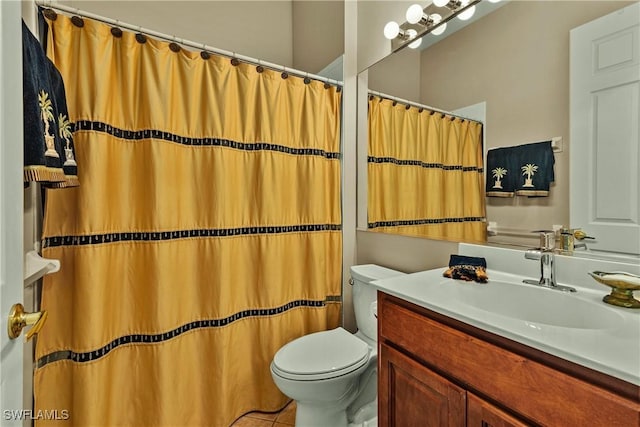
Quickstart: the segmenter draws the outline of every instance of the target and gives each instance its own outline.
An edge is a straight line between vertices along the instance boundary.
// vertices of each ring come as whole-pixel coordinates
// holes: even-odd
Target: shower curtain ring
[[[207,48],[206,44],[203,43],[202,46],[202,50],[200,53],[201,58],[205,60],[208,60],[210,57],[210,55],[206,48]]]

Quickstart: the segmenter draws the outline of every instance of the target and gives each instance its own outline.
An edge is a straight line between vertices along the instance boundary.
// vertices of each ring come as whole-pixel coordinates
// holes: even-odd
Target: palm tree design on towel
[[[506,169],[501,167],[497,167],[492,170],[492,176],[497,179],[496,180],[492,188],[497,189],[503,189],[501,179],[507,174],[507,170]]]
[[[523,171],[522,175],[528,177],[525,179],[525,183],[522,187],[534,187],[533,183],[532,182],[532,177],[538,169],[538,166],[533,164],[525,164],[527,165],[521,167],[522,172]]]
[[[70,139],[72,136],[71,123],[68,119],[65,114],[59,114],[58,120],[60,137],[64,139],[66,142],[64,150],[65,152],[66,161],[64,162],[64,166],[76,166],[77,164],[74,158],[73,151],[70,146]]]
[[[41,112],[41,118],[43,121],[45,126],[44,135],[46,146],[45,156],[59,158],[59,155],[55,149],[55,136],[50,134],[50,126],[49,121],[55,120],[53,113],[53,106],[48,94],[43,90],[41,90],[38,96],[39,105]]]

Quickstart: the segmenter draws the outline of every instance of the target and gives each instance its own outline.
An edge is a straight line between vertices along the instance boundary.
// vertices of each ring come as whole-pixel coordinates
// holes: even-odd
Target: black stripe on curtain
[[[73,123],[74,132],[79,131],[92,131],[105,133],[118,138],[128,140],[159,139],[174,143],[192,146],[217,146],[247,151],[274,151],[293,155],[308,156],[320,156],[329,159],[340,159],[340,152],[327,152],[321,149],[301,148],[294,148],[281,145],[261,142],[250,143],[244,142],[238,142],[226,139],[208,137],[202,138],[187,137],[164,131],[153,129],[134,130],[134,131],[121,129],[104,122],[83,120]]]
[[[113,340],[103,347],[87,352],[80,353],[69,350],[62,350],[50,353],[37,360],[37,368],[41,368],[47,364],[62,360],[69,360],[80,363],[90,362],[100,358],[120,346],[130,344],[153,344],[169,340],[196,329],[224,327],[236,321],[247,318],[278,315],[295,308],[302,307],[324,307],[327,302],[340,302],[340,296],[329,296],[324,300],[296,300],[275,308],[252,309],[239,312],[221,319],[209,319],[194,321],[183,325],[170,331],[158,334],[134,334],[123,336]]]
[[[416,225],[437,224],[452,223],[475,222],[482,222],[486,219],[483,217],[464,217],[462,218],[437,218],[433,219],[429,218],[425,219],[407,220],[380,221],[376,222],[372,222],[368,223],[368,228],[388,227],[399,226],[409,226]]]
[[[482,173],[484,168],[480,167],[474,166],[450,165],[445,165],[441,163],[426,163],[419,160],[403,160],[390,157],[380,157],[368,156],[368,163],[374,163],[381,164],[386,163],[404,166],[418,166],[429,169],[440,169],[448,171],[451,170],[461,170],[464,172],[476,171]]]
[[[178,230],[162,232],[126,232],[71,236],[57,236],[43,238],[42,247],[47,248],[63,246],[79,246],[134,241],[157,241],[199,237],[207,238],[246,235],[275,234],[309,232],[338,231],[342,229],[341,224],[308,224],[304,225],[274,226],[242,227],[238,228],[206,229]]]

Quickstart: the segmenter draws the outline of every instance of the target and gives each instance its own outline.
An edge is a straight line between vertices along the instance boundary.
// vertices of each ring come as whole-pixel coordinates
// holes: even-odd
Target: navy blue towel
[[[548,196],[551,182],[554,182],[554,165],[555,161],[551,141],[542,142],[527,144],[516,147],[518,151],[518,178],[516,188],[516,195],[535,197]]]
[[[515,147],[505,147],[488,150],[487,155],[486,196],[493,197],[513,197],[515,193],[518,173],[518,168],[517,151]]]
[[[24,182],[38,181],[49,187],[65,187],[78,185],[72,134],[72,126],[69,121],[63,82],[60,73],[46,56],[39,42],[22,21],[23,74],[24,151]]]

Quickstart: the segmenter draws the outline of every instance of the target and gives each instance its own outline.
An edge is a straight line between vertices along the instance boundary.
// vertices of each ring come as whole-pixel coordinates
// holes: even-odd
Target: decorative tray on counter
[[[600,283],[612,288],[611,293],[603,298],[603,301],[609,304],[627,308],[640,308],[640,301],[634,298],[633,291],[640,290],[640,277],[626,272],[611,272],[593,271],[588,273],[593,278]]]

